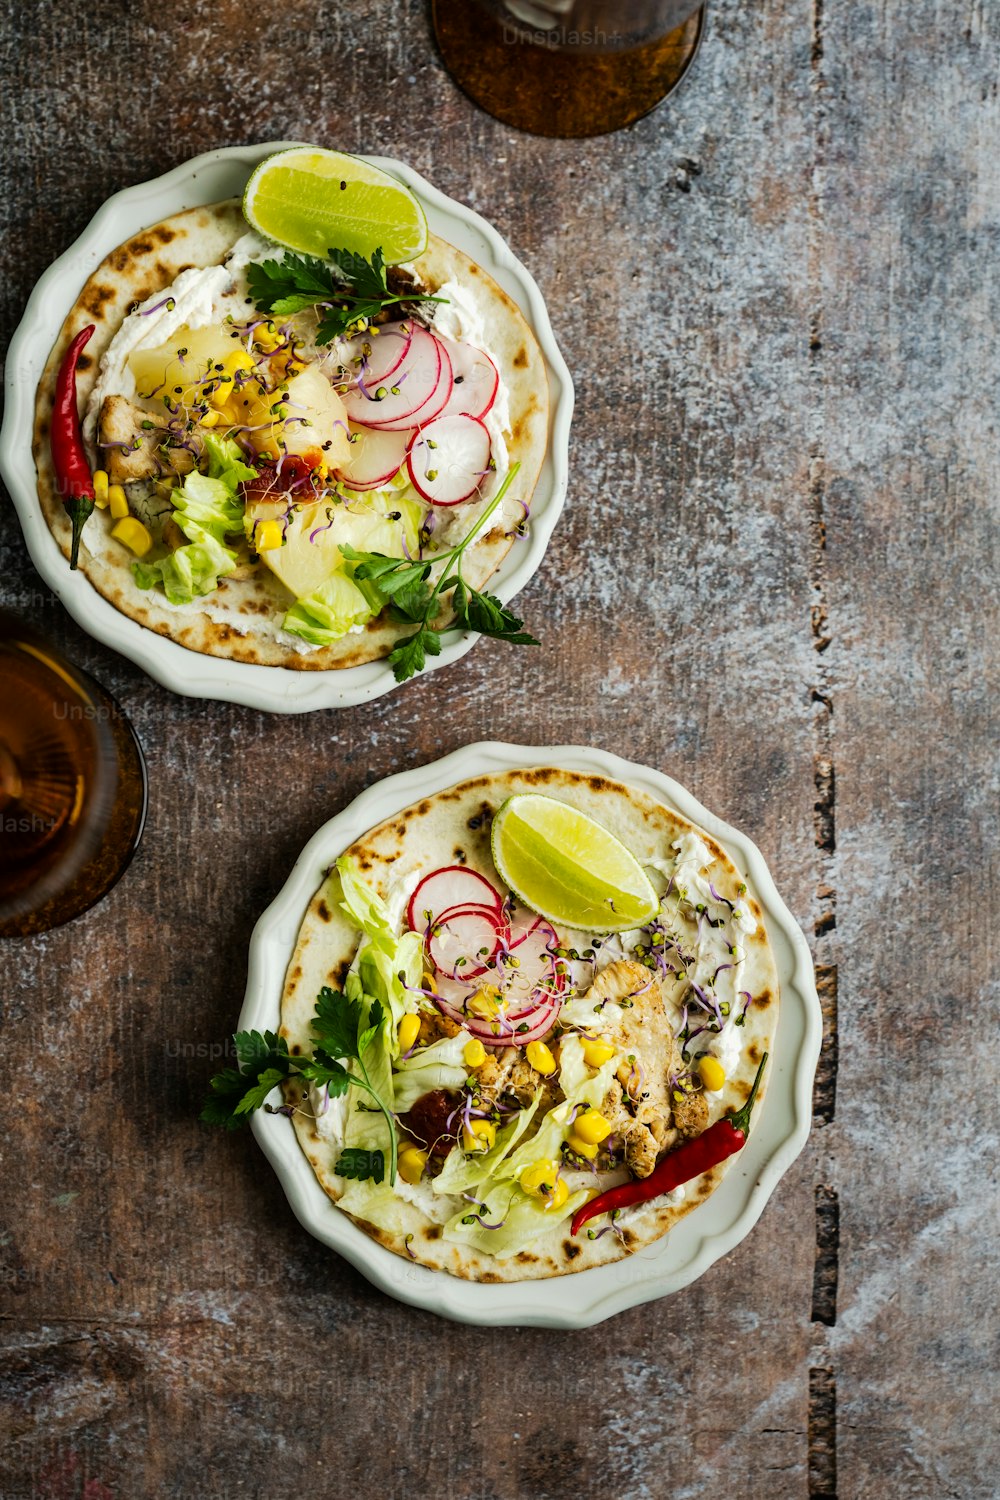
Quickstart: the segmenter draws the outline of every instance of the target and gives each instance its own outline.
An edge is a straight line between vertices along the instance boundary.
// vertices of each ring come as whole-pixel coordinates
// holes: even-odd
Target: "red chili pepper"
[[[71,568],[76,570],[82,529],[94,507],[94,492],[92,476],[84,447],[78,408],[76,379],[78,358],[95,331],[95,325],[90,325],[79,332],[68,348],[57,375],[51,425],[50,443],[57,488],[72,524]]]
[[[648,1201],[670,1191],[700,1175],[741,1149],[747,1140],[750,1117],[768,1055],[764,1052],[748,1099],[740,1110],[718,1121],[699,1136],[665,1157],[647,1178],[626,1183],[600,1194],[578,1210],[572,1221],[571,1232],[575,1236],[586,1221],[598,1215]]]

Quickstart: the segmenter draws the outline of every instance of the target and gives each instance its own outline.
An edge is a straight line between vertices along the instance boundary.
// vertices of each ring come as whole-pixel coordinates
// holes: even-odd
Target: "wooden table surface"
[[[1,1221],[3,1499],[250,1496],[541,1497],[984,1500],[997,1494],[996,1370],[995,989],[989,988],[996,904],[998,125],[996,10],[971,0],[716,2],[700,59],[679,96],[629,131],[589,142],[535,140],[493,122],[458,92],[435,56],[423,0],[198,5],[180,0],[3,0],[2,328],[12,330],[35,280],[110,194],[212,146],[286,137],[399,156],[496,223],[540,283],[578,390],[568,505],[545,561],[520,603],[545,645],[529,654],[484,641],[462,662],[359,710],[291,718],[174,697],[75,628],[31,568],[11,512],[0,534],[0,593],[110,687],[134,720],[150,761],[151,811],[141,854],[110,900],[65,930],[3,946],[4,1182]],[[391,1302],[299,1227],[250,1135],[225,1139],[195,1121],[215,1048],[238,1017],[249,933],[312,830],[373,781],[484,736],[530,743],[591,742],[664,769],[757,842],[813,947],[829,1025],[810,1141],[746,1241],[685,1294],[628,1312],[589,1333],[471,1330]]]

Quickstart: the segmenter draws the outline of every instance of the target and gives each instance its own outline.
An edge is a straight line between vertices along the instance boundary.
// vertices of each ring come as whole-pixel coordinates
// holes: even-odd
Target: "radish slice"
[[[548,1034],[554,1025],[562,1005],[561,997],[556,996],[534,1009],[531,1014],[522,1019],[497,1017],[493,1020],[468,1014],[460,1004],[455,1004],[438,997],[437,1002],[439,1010],[489,1047],[501,1049],[511,1046],[521,1047]]]
[[[446,403],[452,387],[452,378],[450,360],[446,350],[440,345],[441,363],[437,386],[415,415],[383,421],[374,417],[369,418],[369,426],[379,430],[407,430],[429,422],[436,418]]]
[[[349,418],[360,425],[376,428],[403,428],[417,426],[416,416],[438,392],[441,383],[442,369],[447,356],[443,348],[426,329],[415,325],[407,356],[386,381],[374,387],[367,380],[364,391],[359,386],[346,392],[342,398]]]
[[[482,419],[494,404],[499,386],[499,372],[490,357],[473,345],[442,340],[449,356],[453,373],[454,387],[440,415],[467,415]]]
[[[484,905],[495,908],[499,924],[502,905],[502,898],[489,881],[477,872],[464,866],[440,867],[422,878],[414,890],[407,907],[407,922],[412,931],[421,931],[441,913],[448,913],[462,907]]]
[[[413,434],[412,430],[399,432],[378,430],[357,426],[351,423],[352,441],[349,460],[338,472],[341,479],[353,489],[364,490],[379,488],[393,479],[399,471],[405,459],[408,446]]]
[[[508,937],[507,946],[511,949],[517,948],[545,920],[526,908],[518,907],[512,917],[508,907],[514,902],[512,897],[510,902],[506,907],[508,922]]]
[[[517,944],[498,960],[497,968],[501,989],[512,1017],[539,1001],[560,993],[566,987],[567,977],[565,965],[556,959],[555,952],[560,942],[555,931],[547,921],[539,919]]]
[[[414,486],[423,498],[435,505],[449,506],[461,503],[476,493],[489,471],[491,444],[489,432],[479,419],[463,415],[448,415],[426,425],[420,424],[420,430],[414,438],[407,456],[407,466]]]
[[[498,920],[492,908],[480,906],[464,908],[436,921],[427,942],[427,951],[438,971],[451,979],[473,979],[486,972],[487,962],[496,953],[500,943]]]
[[[343,364],[361,386],[371,390],[373,385],[386,379],[399,369],[410,350],[415,325],[407,321],[383,325],[377,333],[373,331],[352,340],[346,345]]]

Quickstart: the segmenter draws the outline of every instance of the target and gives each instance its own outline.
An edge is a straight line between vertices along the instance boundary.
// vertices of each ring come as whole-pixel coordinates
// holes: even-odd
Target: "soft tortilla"
[[[642,861],[666,857],[674,841],[695,827],[663,804],[616,781],[547,767],[474,778],[417,803],[363,837],[344,852],[359,863],[364,878],[383,895],[413,872],[461,862],[497,880],[489,848],[492,816],[507,797],[521,791],[541,791],[575,806],[604,824]],[[401,1204],[403,1228],[396,1234],[355,1219],[369,1235],[395,1253],[466,1279],[490,1282],[519,1281],[569,1273],[623,1258],[654,1242],[716,1189],[729,1165],[727,1161],[690,1183],[680,1204],[651,1204],[629,1216],[621,1242],[613,1233],[594,1240],[570,1237],[566,1221],[509,1259],[499,1259],[443,1238],[440,1227],[412,1204]],[[317,892],[303,921],[287,974],[281,1009],[281,1032],[293,1050],[311,1051],[310,1029],[317,993],[324,984],[341,985],[359,941],[357,930],[339,908],[339,879],[334,872]],[[776,968],[764,927],[760,905],[750,890],[746,899],[759,927],[754,935],[742,939],[748,955],[741,985],[755,996],[746,1017],[741,1058],[721,1097],[723,1110],[743,1104],[764,1051],[771,1051],[778,1016],[779,992]],[[292,1116],[299,1141],[324,1190],[335,1202],[345,1186],[331,1169],[339,1149],[321,1139],[306,1112]],[[720,894],[734,901],[745,878],[713,839],[696,829],[717,861],[711,877]],[[767,1083],[765,1074],[754,1112],[759,1115]]]
[[[143,232],[113,251],[88,280],[67,319],[46,364],[37,395],[34,449],[41,505],[48,524],[68,560],[71,529],[55,483],[49,441],[55,376],[69,343],[79,330],[93,322],[96,330],[78,364],[78,401],[82,412],[96,381],[100,360],[132,305],[171,285],[183,269],[218,264],[247,229],[237,200],[182,212]],[[348,669],[383,657],[414,627],[371,619],[363,634],[350,634],[328,646],[305,652],[261,633],[254,625],[262,618],[280,619],[293,600],[265,567],[254,578],[241,581],[223,579],[204,605],[223,604],[246,619],[245,633],[232,624],[216,620],[198,603],[172,607],[158,590],[141,591],[131,575],[131,554],[112,543],[110,554],[92,552],[86,543],[95,529],[112,525],[107,513],[95,512],[84,529],[79,567],[104,597],[128,617],[192,650],[238,661],[306,670]],[[498,355],[510,398],[511,432],[508,441],[511,462],[519,461],[522,469],[486,534],[466,553],[463,572],[473,586],[482,587],[509,552],[522,510],[517,500],[530,502],[547,444],[549,399],[543,357],[531,329],[512,300],[476,263],[455,247],[432,235],[427,249],[413,264],[422,284],[432,289],[453,278],[476,288],[483,315],[486,342]]]

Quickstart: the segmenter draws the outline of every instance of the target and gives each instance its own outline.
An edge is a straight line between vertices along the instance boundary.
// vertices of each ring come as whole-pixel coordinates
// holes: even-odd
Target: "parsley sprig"
[[[381,249],[376,249],[370,260],[357,253],[330,248],[327,261],[287,252],[281,261],[251,262],[247,267],[249,287],[258,310],[284,317],[291,316],[309,307],[321,308],[317,342],[325,345],[337,337],[365,329],[384,307],[405,302],[440,302],[448,300],[425,295],[414,289],[396,296],[388,288],[385,262]]]
[[[329,1091],[330,1098],[342,1096],[352,1085],[368,1094],[388,1125],[390,1146],[389,1182],[395,1182],[397,1154],[396,1132],[391,1108],[374,1087],[364,1057],[383,1024],[384,1009],[377,999],[366,1010],[366,997],[352,998],[325,985],[318,995],[311,1029],[315,1040],[311,1056],[290,1055],[286,1040],[270,1031],[238,1032],[233,1039],[239,1067],[223,1069],[211,1079],[211,1092],[200,1115],[201,1121],[234,1129],[244,1124],[249,1115],[263,1106],[274,1086],[295,1075]],[[371,1178],[380,1183],[384,1176],[384,1153],[350,1148],[341,1153],[336,1169],[340,1175],[357,1179]]]
[[[390,601],[394,619],[416,623],[416,632],[402,639],[388,657],[397,682],[403,682],[425,668],[427,657],[440,655],[442,635],[449,629],[464,628],[517,645],[536,645],[540,643],[522,628],[523,622],[494,595],[474,588],[462,577],[462,560],[464,553],[502,501],[520,466],[514,464],[488,507],[457,546],[416,562],[357,550],[345,543],[340,550],[354,566],[354,578],[372,581]],[[449,589],[453,590],[452,605],[456,620],[441,627],[432,623],[440,607],[440,596]],[[432,568],[444,564],[432,588],[428,581]]]

